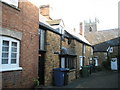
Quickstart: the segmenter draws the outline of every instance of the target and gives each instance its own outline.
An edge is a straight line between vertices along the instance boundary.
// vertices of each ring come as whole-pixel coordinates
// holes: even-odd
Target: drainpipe
[[[84,54],[85,56],[84,49],[84,43],[82,46],[82,51],[83,63],[83,67],[84,65],[84,57],[85,59]]]
[[[61,31],[60,42],[60,55],[63,53],[62,52],[62,38],[63,34],[61,33],[64,31]],[[61,55],[60,57],[60,60],[59,67],[62,67],[60,66],[61,62]]]

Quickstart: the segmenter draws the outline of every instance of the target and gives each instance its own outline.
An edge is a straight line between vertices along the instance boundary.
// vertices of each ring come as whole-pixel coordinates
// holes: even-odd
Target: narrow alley
[[[118,75],[119,75],[117,71],[100,71],[98,72],[93,73],[88,77],[86,77],[82,78],[82,77],[76,80],[75,80],[69,84],[65,86],[59,87],[54,86],[54,87],[53,86],[49,87],[51,86],[45,87],[43,88],[119,88],[118,87]]]

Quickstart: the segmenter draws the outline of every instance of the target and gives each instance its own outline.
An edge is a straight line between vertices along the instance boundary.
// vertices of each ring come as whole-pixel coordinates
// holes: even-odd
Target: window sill
[[[4,72],[11,71],[15,71],[22,70],[22,67],[18,67],[16,68],[3,69],[0,69],[0,72]]]
[[[70,69],[69,72],[72,72],[76,70],[77,69]]]

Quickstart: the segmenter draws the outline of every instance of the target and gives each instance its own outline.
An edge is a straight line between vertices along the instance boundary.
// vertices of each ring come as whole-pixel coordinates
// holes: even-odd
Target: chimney
[[[80,22],[80,35],[84,36],[83,24],[84,23]]]
[[[46,17],[47,19],[52,20],[50,16],[50,6],[48,5],[43,5],[41,6],[40,7],[40,14]]]

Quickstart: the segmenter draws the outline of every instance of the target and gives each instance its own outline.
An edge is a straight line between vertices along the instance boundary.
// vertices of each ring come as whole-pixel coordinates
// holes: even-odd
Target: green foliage
[[[35,78],[33,79],[34,85],[34,87],[39,87],[40,83],[38,79],[40,78]]]

